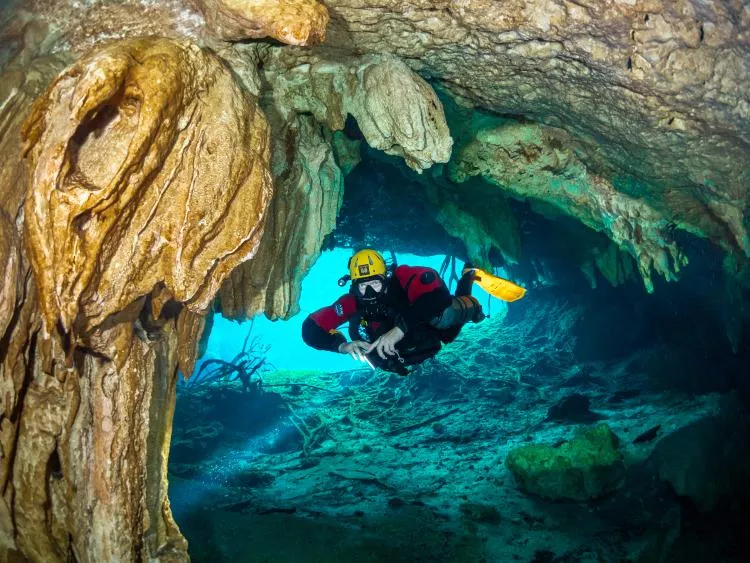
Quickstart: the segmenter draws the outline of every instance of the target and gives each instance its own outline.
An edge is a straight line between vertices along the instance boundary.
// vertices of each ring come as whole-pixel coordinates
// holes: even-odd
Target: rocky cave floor
[[[457,341],[406,378],[365,369],[336,373],[271,372],[245,390],[238,381],[199,382],[179,388],[170,461],[169,490],[172,508],[195,561],[335,562],[342,561],[560,562],[617,561],[746,561],[750,555],[742,546],[743,527],[738,496],[727,502],[721,471],[745,455],[740,446],[748,441],[736,420],[748,421],[738,391],[687,388],[671,385],[681,374],[659,377],[667,351],[658,342],[613,360],[580,362],[576,357],[575,326],[583,316],[577,306],[552,300],[528,307],[523,315],[494,316],[479,325],[467,327]],[[511,450],[528,443],[562,444],[584,426],[606,423],[617,436],[627,470],[616,491],[587,502],[546,499],[523,493],[504,461]]]

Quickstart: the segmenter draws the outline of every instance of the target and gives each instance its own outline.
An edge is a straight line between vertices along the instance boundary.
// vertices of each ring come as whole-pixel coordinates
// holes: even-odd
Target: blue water
[[[347,272],[346,266],[353,249],[336,249],[323,253],[303,281],[300,303],[300,312],[286,321],[271,321],[263,315],[258,315],[251,321],[237,322],[216,315],[203,360],[213,358],[230,361],[238,354],[249,330],[264,343],[271,346],[266,361],[279,370],[316,370],[332,372],[361,367],[359,363],[345,355],[315,350],[305,345],[301,338],[302,323],[309,314],[320,308],[331,304],[348,290],[348,285],[342,288],[337,285],[337,280]],[[440,255],[426,257],[403,253],[396,254],[397,264],[427,266],[439,270],[446,256]],[[488,295],[476,285],[473,293],[487,311]],[[505,309],[505,304],[495,299],[491,303],[491,313],[499,313]],[[459,269],[463,264],[457,263]]]

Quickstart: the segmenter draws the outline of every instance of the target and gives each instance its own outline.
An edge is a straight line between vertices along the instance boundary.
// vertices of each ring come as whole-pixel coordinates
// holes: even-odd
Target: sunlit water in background
[[[215,358],[230,361],[239,353],[250,329],[253,337],[259,337],[262,342],[270,346],[266,363],[279,370],[314,370],[334,372],[360,367],[359,363],[344,355],[312,349],[303,342],[301,336],[302,325],[307,315],[320,308],[331,304],[348,290],[349,284],[342,288],[338,286],[337,280],[347,272],[347,261],[353,253],[352,249],[338,248],[323,253],[303,280],[299,313],[285,321],[271,321],[261,314],[250,321],[236,322],[216,315],[203,360]],[[397,264],[404,265],[432,267],[438,272],[446,256],[420,256],[402,253],[396,254]],[[508,306],[494,298],[489,306],[490,314],[503,314]],[[477,297],[487,313],[489,295],[475,285],[473,295]],[[457,275],[463,264],[457,261]],[[443,276],[447,283],[450,272]],[[347,335],[345,325],[340,329]],[[195,371],[200,369],[200,360]],[[450,290],[455,290],[455,282]]]

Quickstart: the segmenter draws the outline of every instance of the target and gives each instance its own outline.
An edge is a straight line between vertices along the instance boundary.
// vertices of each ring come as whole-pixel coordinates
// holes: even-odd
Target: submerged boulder
[[[572,439],[557,447],[543,444],[526,445],[511,451],[506,459],[506,464],[516,479],[519,486],[524,492],[552,500],[570,500],[584,502],[606,495],[619,487],[625,472],[625,468],[617,437],[605,423],[594,427],[584,428]]]
[[[716,507],[721,501],[731,495],[750,494],[747,476],[750,472],[750,417],[741,400],[735,395],[729,395],[722,402],[716,412],[708,415],[669,434],[657,443],[650,458],[661,480],[669,484],[679,496],[689,499],[700,510],[706,512]]]
[[[563,422],[594,422],[603,416],[590,410],[590,401],[589,397],[578,393],[574,393],[563,398],[548,409],[548,420]]]

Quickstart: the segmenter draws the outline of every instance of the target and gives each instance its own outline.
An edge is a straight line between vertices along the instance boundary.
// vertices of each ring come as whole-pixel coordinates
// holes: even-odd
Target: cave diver
[[[303,323],[302,336],[305,343],[315,349],[349,354],[355,359],[367,362],[370,366],[408,376],[407,366],[418,364],[436,355],[442,344],[453,342],[465,324],[481,322],[485,317],[479,302],[471,294],[474,281],[490,294],[506,301],[515,301],[524,295],[525,289],[466,263],[453,296],[435,269],[392,264],[387,266],[383,256],[373,249],[367,248],[355,253],[348,261],[349,274],[339,279],[338,284],[342,287],[351,280],[350,290],[331,305],[311,313]],[[349,342],[337,328],[348,321]]]

